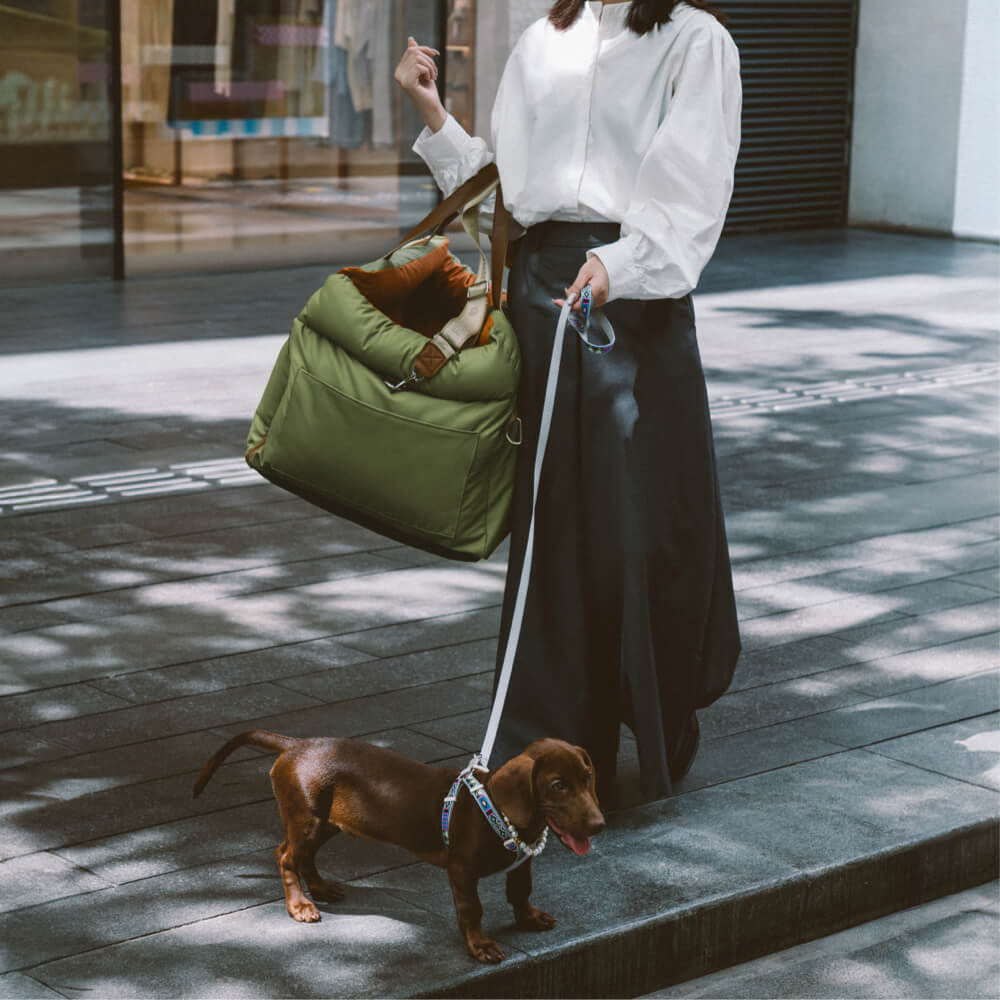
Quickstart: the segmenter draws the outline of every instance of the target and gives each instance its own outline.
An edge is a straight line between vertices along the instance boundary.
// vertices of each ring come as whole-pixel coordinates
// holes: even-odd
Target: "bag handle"
[[[491,277],[492,283],[491,306],[500,309],[503,271],[509,239],[509,214],[505,207],[499,182],[499,174],[495,163],[490,163],[444,199],[400,240],[384,257],[385,260],[406,244],[425,235],[429,238],[437,234],[475,200],[479,201],[488,196],[491,185],[496,185],[496,196],[491,237]]]

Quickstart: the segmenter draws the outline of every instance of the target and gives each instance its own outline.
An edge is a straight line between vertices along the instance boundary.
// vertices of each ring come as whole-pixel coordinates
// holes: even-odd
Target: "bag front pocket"
[[[451,539],[457,534],[464,496],[478,446],[478,435],[392,412],[393,396],[386,394],[385,409],[354,398],[316,378],[304,369],[297,369],[270,430],[261,459],[276,472],[361,513],[381,518],[432,535]]]

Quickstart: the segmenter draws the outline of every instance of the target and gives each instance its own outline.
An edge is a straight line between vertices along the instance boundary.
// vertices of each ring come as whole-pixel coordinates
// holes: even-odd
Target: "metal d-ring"
[[[523,440],[523,426],[520,416],[514,416],[507,424],[505,430],[505,436],[507,441],[514,446],[520,446]],[[516,439],[510,434],[515,425],[517,430]]]

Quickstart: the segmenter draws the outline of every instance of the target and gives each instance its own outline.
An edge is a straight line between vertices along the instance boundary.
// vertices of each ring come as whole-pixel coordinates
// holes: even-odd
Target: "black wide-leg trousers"
[[[740,647],[728,551],[715,464],[710,419],[690,297],[655,300],[613,300],[604,310],[617,335],[616,347],[604,356],[590,352],[568,326],[536,513],[534,556],[524,621],[497,741],[489,764],[495,768],[541,736],[559,737],[587,749],[606,788],[613,781],[621,721],[631,726],[637,740],[643,796],[652,800],[672,793],[667,761],[668,751],[691,712],[716,700],[729,686]],[[498,669],[508,635],[531,513],[531,480],[546,379],[559,309],[550,300],[563,296],[591,249],[618,239],[616,224],[547,222],[531,228],[519,242],[508,282],[508,311],[521,344],[522,376],[518,408],[524,425],[514,498],[508,575],[502,615]]]

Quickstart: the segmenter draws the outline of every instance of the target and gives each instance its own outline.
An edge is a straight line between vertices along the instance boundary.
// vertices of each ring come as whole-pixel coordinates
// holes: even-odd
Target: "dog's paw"
[[[519,929],[530,931],[547,931],[552,929],[556,926],[557,920],[549,914],[534,907],[530,907],[516,915],[516,924]]]
[[[496,942],[487,938],[468,942],[468,949],[471,956],[481,963],[496,964],[501,962],[507,957]]]
[[[302,922],[318,922],[321,918],[320,912],[313,903],[306,900],[287,904],[287,909],[290,916],[297,921]]]
[[[345,890],[341,885],[335,882],[325,881],[324,882],[310,886],[309,890],[314,900],[332,903],[338,902],[344,899],[345,895]]]

